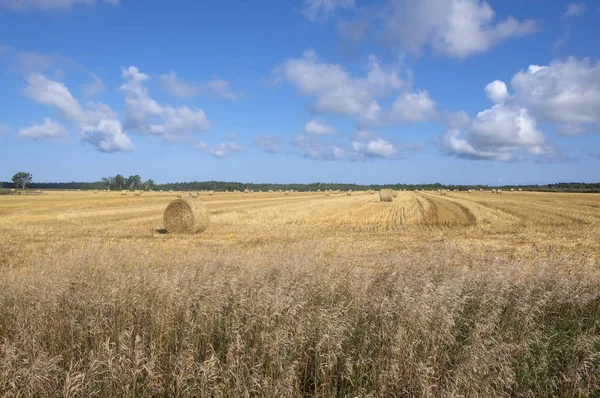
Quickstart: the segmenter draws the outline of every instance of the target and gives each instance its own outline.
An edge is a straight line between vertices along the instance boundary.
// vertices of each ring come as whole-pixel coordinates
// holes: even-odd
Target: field
[[[211,225],[200,235],[176,235],[164,233],[161,215],[175,193],[145,193],[139,197],[108,192],[51,192],[36,196],[0,196],[0,396],[383,396],[584,396],[600,395],[600,194],[451,192],[444,196],[431,192],[402,192],[390,203],[379,203],[378,195],[360,192],[327,196],[323,193],[231,193],[199,194],[211,212]]]

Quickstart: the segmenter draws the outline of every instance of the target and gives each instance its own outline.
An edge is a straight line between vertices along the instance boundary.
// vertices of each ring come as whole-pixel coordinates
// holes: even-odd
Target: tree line
[[[377,184],[317,183],[302,184],[294,183],[283,184],[273,183],[251,183],[216,181],[200,181],[157,184],[151,179],[143,180],[141,176],[136,174],[128,177],[118,174],[114,176],[104,177],[95,182],[39,183],[34,182],[31,173],[19,172],[14,175],[11,182],[0,182],[0,187],[26,189],[24,188],[53,190],[70,189],[95,190],[165,190],[188,191],[210,190],[219,191],[242,191],[246,189],[258,191],[279,190],[292,190],[302,192],[322,190],[339,190],[344,191],[351,190],[355,191],[384,189],[407,190],[423,189],[427,190],[448,189],[458,189],[462,190],[471,189],[489,189],[493,186],[484,185],[461,185],[436,183],[428,184]],[[571,182],[541,185],[512,185],[494,186],[492,188],[515,189],[521,188],[526,191],[568,192],[600,192],[600,183]]]

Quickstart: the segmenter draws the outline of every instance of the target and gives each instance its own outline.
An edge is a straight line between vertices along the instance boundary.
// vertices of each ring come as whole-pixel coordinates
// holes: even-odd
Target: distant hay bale
[[[141,197],[142,193],[141,191],[136,191],[134,194],[134,195],[139,197],[140,195]]]
[[[521,192],[522,190],[522,188],[519,188],[518,191]]]
[[[94,194],[97,194],[99,191],[98,190],[94,190]]]
[[[348,191],[347,192],[347,196],[351,196],[352,195],[352,191],[350,190]]]
[[[163,221],[166,230],[170,233],[196,233],[204,231],[208,227],[210,219],[210,214],[203,202],[198,200],[194,201],[186,199],[176,199],[171,202],[164,211],[163,217]]]
[[[181,193],[177,193],[177,198],[183,198],[183,194]]]
[[[392,202],[394,197],[394,193],[392,189],[381,189],[379,193],[380,202]]]
[[[214,194],[214,190],[213,192],[212,190],[208,192],[209,196],[213,196]]]
[[[394,190],[392,190],[393,194],[393,197],[396,198],[398,194],[398,192]]]
[[[317,189],[317,192],[321,192],[321,190],[319,189]]]
[[[289,195],[289,193],[290,192],[286,191],[285,190],[284,195]]]
[[[515,191],[513,187],[512,189],[511,187],[510,192],[514,192]]]
[[[472,193],[472,190],[470,189],[466,192],[471,193]]]
[[[127,190],[122,190],[121,193],[121,195],[127,195]]]
[[[498,194],[502,194],[502,189],[497,189],[496,192]]]
[[[330,196],[330,192],[326,191],[325,194],[325,196]]]
[[[484,190],[481,188],[478,190],[481,192]]]

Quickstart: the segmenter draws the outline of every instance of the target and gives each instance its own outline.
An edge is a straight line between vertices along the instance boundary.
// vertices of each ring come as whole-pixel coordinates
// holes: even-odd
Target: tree
[[[113,177],[103,177],[102,179],[102,183],[106,185],[109,190],[115,185],[115,178]]]
[[[12,177],[12,181],[17,187],[21,187],[24,190],[27,184],[31,182],[32,180],[32,176],[30,173],[22,172],[18,172]]]
[[[141,185],[142,180],[141,176],[137,175],[133,175],[127,178],[127,184],[130,190],[134,190],[135,189]]]
[[[125,177],[119,174],[117,174],[113,179],[113,180],[115,186],[118,190],[122,190],[124,185],[125,185],[126,181]]]
[[[143,183],[144,189],[147,190],[154,190],[155,186],[155,182],[151,179],[149,179]]]

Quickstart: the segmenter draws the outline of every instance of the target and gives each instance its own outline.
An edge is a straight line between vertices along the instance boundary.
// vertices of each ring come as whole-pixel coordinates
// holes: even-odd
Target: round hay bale
[[[392,202],[393,200],[394,194],[393,190],[389,189],[383,189],[379,191],[380,202]]]
[[[289,195],[289,192],[287,191],[285,191],[284,195]]]
[[[519,188],[518,191],[521,192],[522,192],[522,188]]]
[[[211,196],[215,195],[214,194],[214,190],[213,192],[212,190],[207,193]]]
[[[141,191],[137,191],[139,192],[135,192],[134,195],[139,197],[140,195],[141,197],[142,193]]]
[[[204,231],[208,226],[210,219],[210,214],[203,202],[198,200],[176,199],[171,202],[164,211],[163,220],[166,230],[170,233],[196,233]]]
[[[183,198],[183,194],[182,193],[178,193],[177,196],[177,198]]]
[[[351,196],[352,195],[352,191],[350,190],[348,191],[347,192],[347,196]]]

